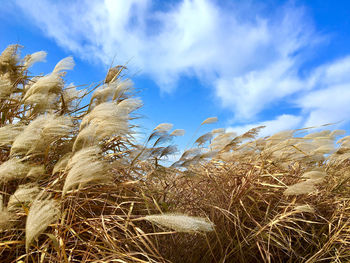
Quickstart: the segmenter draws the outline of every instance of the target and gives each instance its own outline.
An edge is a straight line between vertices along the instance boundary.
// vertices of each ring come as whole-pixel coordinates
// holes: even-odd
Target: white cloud
[[[256,122],[256,116],[264,110],[278,103],[288,102],[295,105],[302,112],[302,116],[283,115],[264,122],[274,127],[287,128],[298,124],[311,125],[343,119],[349,120],[349,111],[346,107],[350,102],[349,90],[350,78],[350,57],[318,67],[302,78],[299,73],[305,53],[316,45],[322,38],[314,29],[303,9],[291,5],[279,6],[268,16],[251,2],[249,8],[240,8],[238,1],[226,8],[217,4],[221,1],[201,0],[184,0],[168,5],[166,9],[160,9],[150,0],[134,0],[124,1],[104,0],[57,1],[49,0],[17,0],[17,4],[28,18],[59,44],[86,59],[100,61],[109,66],[115,55],[120,64],[132,59],[130,65],[136,71],[141,68],[142,73],[156,81],[162,90],[169,91],[175,88],[178,78],[183,75],[193,76],[212,86],[222,105],[233,112],[236,120],[247,123]]]
[[[224,105],[228,107],[233,107],[239,119],[251,119],[273,102],[275,102],[295,93],[305,88],[305,83],[297,77],[293,69],[291,69],[293,62],[287,59],[284,59],[273,64],[261,70],[255,71],[251,71],[241,76],[226,79],[222,78],[218,80],[216,84],[217,90],[217,95],[221,98]]]
[[[238,134],[242,134],[248,131],[253,128],[260,126],[267,126],[259,132],[259,136],[263,137],[268,136],[270,136],[278,132],[285,130],[289,130],[299,128],[301,123],[302,123],[302,117],[293,115],[284,114],[277,117],[276,119],[272,120],[255,123],[241,126],[231,127],[227,129],[230,132],[235,132]]]
[[[302,97],[297,102],[307,115],[307,117],[304,125],[309,126],[320,125],[330,123],[345,122],[349,121],[350,111],[350,82],[345,84],[336,86],[331,86],[325,89],[313,91]]]
[[[299,95],[295,102],[296,106],[302,109],[302,113],[305,117],[304,126],[311,126],[341,122],[344,124],[350,120],[350,70],[350,57],[346,57],[318,67],[314,71],[305,82],[305,87],[307,82],[311,89]]]
[[[73,51],[86,58],[96,58],[109,65],[115,54],[119,61],[126,61],[133,57],[132,63],[158,82],[163,89],[169,89],[168,85],[174,84],[181,74],[192,74],[201,79],[209,74],[209,80],[214,81],[223,78],[240,76],[252,70],[260,69],[280,59],[288,58],[291,53],[312,42],[310,36],[312,31],[305,26],[301,11],[286,8],[282,9],[283,16],[269,19],[261,15],[251,6],[251,16],[247,18],[233,9],[227,10],[208,0],[184,0],[172,5],[169,10],[154,10],[154,6],[150,0],[114,1],[110,0],[100,1],[95,0],[67,1],[38,0],[36,1],[22,0],[16,2],[26,16],[48,35],[56,40],[58,44]]]

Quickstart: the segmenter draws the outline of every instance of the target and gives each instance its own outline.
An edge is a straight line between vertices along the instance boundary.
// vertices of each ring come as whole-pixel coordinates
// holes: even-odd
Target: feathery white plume
[[[194,217],[180,214],[162,214],[158,215],[149,215],[144,217],[145,220],[149,221],[174,230],[180,232],[206,232],[213,231],[213,227],[214,227],[213,223],[203,218],[198,217]]]
[[[13,220],[15,216],[15,215],[10,212],[5,208],[2,210],[0,210],[0,234],[3,231],[7,230],[11,228],[13,224]]]
[[[219,120],[218,119],[217,117],[210,117],[206,119],[201,123],[201,125],[206,124],[210,124],[215,123]]]
[[[170,131],[172,129],[173,125],[174,124],[168,123],[162,123],[160,124],[154,128],[154,130],[161,133],[165,133]]]
[[[15,215],[10,212],[4,207],[3,202],[3,195],[0,195],[0,233],[7,230],[12,227],[13,223],[13,218],[14,220]]]
[[[26,92],[24,98],[23,96],[23,101],[27,103],[33,103],[36,101],[31,97],[36,94],[40,94],[47,95],[50,93],[58,94],[62,89],[64,85],[63,79],[58,75],[56,74],[48,74],[48,75],[38,78],[35,83],[31,83],[27,88],[26,86]]]
[[[61,72],[66,70],[70,70],[74,68],[75,64],[73,57],[70,56],[63,59],[57,63],[53,71],[53,73],[61,73]]]
[[[58,172],[64,171],[68,163],[68,162],[72,155],[72,153],[68,153],[66,154],[59,160],[58,161],[55,165],[52,172],[53,175]]]
[[[20,159],[14,158],[11,159],[5,162],[0,165],[0,182],[7,182],[13,180],[22,179],[26,177],[32,166],[26,163],[23,163]]]
[[[185,134],[185,130],[181,129],[176,129],[169,135],[172,136],[183,136]]]
[[[17,44],[14,44],[7,46],[7,48],[1,53],[0,58],[0,65],[10,66],[14,66],[18,63],[19,59],[18,49],[22,47],[21,46]]]
[[[38,185],[30,183],[31,184],[20,185],[13,195],[11,195],[7,206],[9,211],[13,211],[17,209],[17,208],[21,208],[21,204],[27,204],[31,202],[36,198],[40,191]]]
[[[26,234],[26,251],[28,252],[30,246],[34,239],[35,239],[53,222],[58,218],[59,212],[59,203],[52,199],[38,197],[32,204],[29,211],[26,222],[25,230]]]
[[[100,155],[100,149],[96,146],[85,148],[75,153],[68,163],[66,169],[69,171],[66,178],[63,188],[63,195],[65,195],[67,191],[73,188],[78,186],[78,188],[90,183],[103,182],[109,181],[110,177],[108,174],[108,166],[106,163],[99,159]]]
[[[115,101],[127,97],[126,94],[130,91],[131,91],[133,84],[131,80],[121,80],[117,80],[103,85],[96,90],[92,95],[91,101],[97,100],[96,101],[96,105],[100,104],[101,103],[106,102],[111,99],[111,100]]]
[[[47,54],[48,53],[44,51],[40,51],[32,54],[28,55],[24,58],[24,67],[27,68],[31,67],[31,66],[37,62],[44,62],[46,58]]]
[[[315,213],[315,209],[311,206],[307,204],[305,205],[300,205],[295,207],[294,210],[301,212],[311,213]]]
[[[5,79],[4,80],[2,76],[0,79],[0,99],[7,99],[11,94],[13,90],[13,86],[9,80]]]
[[[113,102],[108,102],[102,103],[98,105],[88,114],[84,117],[81,123],[80,128],[80,132],[77,138],[74,149],[79,149],[78,145],[82,145],[85,140],[89,141],[90,143],[94,141],[98,141],[110,136],[117,135],[124,135],[128,134],[129,130],[129,114],[141,106],[141,101],[137,99],[126,99],[117,104]]]
[[[48,114],[46,115],[42,115],[38,117],[29,124],[15,139],[12,146],[10,154],[12,155],[19,154],[43,154],[44,150],[53,142],[58,139],[65,137],[69,135],[72,127],[72,122],[70,117],[62,116],[56,116],[52,114]]]
[[[24,128],[25,127],[17,124],[9,124],[0,128],[0,146],[6,146],[11,145],[17,136],[23,131]]]
[[[327,175],[327,173],[323,171],[316,170],[312,170],[312,171],[307,172],[302,175],[303,178],[314,179],[325,179],[325,178]]]
[[[308,180],[303,182],[302,182],[289,186],[288,187],[284,192],[284,195],[295,195],[308,194],[314,191],[315,191],[315,185],[313,181],[314,180]]]
[[[35,165],[37,166],[32,166],[29,171],[26,177],[28,178],[35,179],[41,178],[44,174],[45,176],[45,166],[43,165]]]

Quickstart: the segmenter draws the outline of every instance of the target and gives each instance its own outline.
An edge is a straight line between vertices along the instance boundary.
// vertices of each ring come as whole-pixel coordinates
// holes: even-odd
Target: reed
[[[240,135],[218,128],[193,140],[193,147],[185,150],[177,161],[168,166],[163,165],[168,156],[178,152],[173,142],[175,137],[184,135],[184,129],[175,129],[171,123],[158,124],[142,144],[135,139],[135,119],[142,102],[135,98],[131,80],[123,75],[124,65],[110,68],[104,81],[85,87],[77,87],[65,84],[64,75],[75,66],[73,58],[69,57],[58,62],[50,74],[43,76],[32,76],[29,71],[32,65],[45,59],[46,53],[42,51],[21,58],[19,45],[10,45],[0,56],[0,262],[310,262],[350,262],[350,139],[341,130],[312,132],[308,129],[285,131],[263,138],[257,138],[261,126]],[[217,122],[217,117],[210,117],[202,122],[199,127]]]

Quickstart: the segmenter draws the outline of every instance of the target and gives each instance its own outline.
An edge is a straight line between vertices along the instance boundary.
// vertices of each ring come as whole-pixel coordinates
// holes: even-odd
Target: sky
[[[81,85],[103,80],[110,65],[128,65],[127,74],[133,81],[139,97],[143,100],[144,107],[138,111],[143,117],[139,120],[145,134],[161,123],[174,123],[174,128],[186,130],[186,136],[178,143],[184,145],[191,141],[201,122],[209,117],[218,116],[219,122],[209,127],[201,127],[198,135],[214,128],[222,127],[240,134],[255,126],[266,125],[260,134],[264,136],[288,129],[295,129],[331,123],[337,123],[327,128],[333,129],[340,128],[350,131],[350,14],[350,1],[315,0],[311,1],[256,1],[182,0],[178,1],[142,0],[81,0],[77,1],[31,0],[0,1],[0,49],[17,42],[23,46],[22,55],[42,50],[49,52],[45,63],[38,63],[31,69],[34,74],[51,72],[57,62],[64,57],[73,56],[76,63],[75,69],[67,74],[67,84]]]

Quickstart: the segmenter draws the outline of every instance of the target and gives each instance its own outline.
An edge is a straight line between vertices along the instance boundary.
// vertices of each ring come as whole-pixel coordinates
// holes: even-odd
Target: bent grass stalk
[[[21,45],[10,45],[0,56],[0,262],[32,261],[37,262],[341,262],[350,262],[350,171],[350,139],[342,130],[313,132],[308,128],[281,132],[265,138],[256,138],[262,126],[240,135],[219,128],[193,139],[193,147],[185,150],[174,164],[167,167],[160,162],[178,150],[171,142],[175,137],[184,135],[184,129],[173,129],[173,124],[163,123],[155,128],[142,144],[134,138],[136,113],[143,103],[135,98],[131,80],[122,75],[125,66],[111,66],[104,80],[89,86],[66,85],[64,78],[67,70],[73,69],[74,61],[70,56],[58,62],[51,73],[43,76],[30,76],[29,70],[32,65],[45,59],[46,54],[43,50],[20,58]],[[211,116],[199,125],[212,124],[218,119]]]

